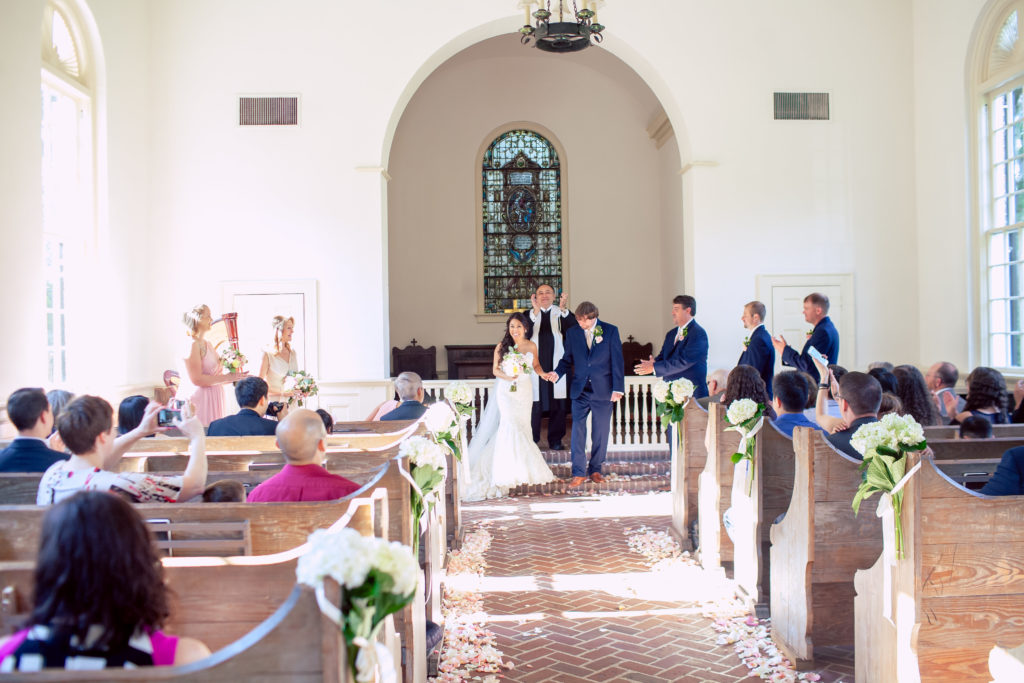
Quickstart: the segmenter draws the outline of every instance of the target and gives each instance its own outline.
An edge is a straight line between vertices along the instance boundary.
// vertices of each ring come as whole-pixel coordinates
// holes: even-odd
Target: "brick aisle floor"
[[[679,567],[667,573],[653,573],[645,566],[640,555],[630,550],[624,531],[645,525],[656,530],[668,530],[670,503],[668,493],[617,496],[538,496],[465,504],[462,513],[469,529],[483,522],[494,537],[486,556],[487,570],[478,587],[498,646],[516,667],[505,675],[506,680],[528,683],[699,681],[727,682],[749,679],[747,669],[730,646],[719,646],[710,620],[701,615],[701,604],[731,594],[730,582],[695,567]],[[853,681],[852,652],[836,649],[822,674],[822,682]]]

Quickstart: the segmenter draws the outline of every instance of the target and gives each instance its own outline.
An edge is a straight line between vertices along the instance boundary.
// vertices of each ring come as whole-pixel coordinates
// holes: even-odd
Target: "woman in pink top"
[[[198,640],[167,635],[159,630],[169,616],[168,597],[160,562],[155,553],[148,528],[129,503],[113,493],[83,491],[52,507],[44,519],[34,578],[34,604],[26,628],[0,641],[0,671],[34,671],[45,668],[70,670],[132,667],[144,665],[169,666],[187,664],[210,655],[208,648]]]
[[[176,394],[177,399],[192,401],[196,415],[205,427],[211,422],[224,416],[224,400],[223,385],[235,382],[247,376],[248,372],[236,373],[224,373],[219,356],[214,346],[204,338],[213,323],[209,307],[204,304],[195,307],[183,315],[183,322],[191,339],[182,361],[181,383]]]

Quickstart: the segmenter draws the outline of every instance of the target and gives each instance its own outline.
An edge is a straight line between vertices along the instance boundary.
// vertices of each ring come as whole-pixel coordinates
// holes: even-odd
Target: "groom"
[[[600,469],[606,456],[613,403],[621,398],[624,392],[624,362],[618,328],[598,319],[599,310],[592,302],[581,302],[575,310],[575,317],[579,325],[567,330],[564,354],[556,368],[543,377],[555,383],[565,375],[571,365],[575,370],[569,393],[572,403],[572,433],[571,437],[572,477],[569,487],[579,487],[588,477],[597,484],[605,481]],[[588,465],[585,453],[587,434],[586,418],[593,414],[592,454]]]

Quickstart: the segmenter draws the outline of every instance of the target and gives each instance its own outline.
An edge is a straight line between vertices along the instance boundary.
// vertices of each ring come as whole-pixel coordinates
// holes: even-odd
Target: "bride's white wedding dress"
[[[511,390],[513,383],[502,379],[497,379],[488,404],[478,424],[468,450],[470,480],[462,489],[462,500],[473,501],[506,496],[510,488],[526,484],[542,484],[556,479],[532,438],[531,416],[533,395],[530,375],[520,375],[515,383],[516,391]],[[532,366],[533,353],[527,353],[527,361]]]

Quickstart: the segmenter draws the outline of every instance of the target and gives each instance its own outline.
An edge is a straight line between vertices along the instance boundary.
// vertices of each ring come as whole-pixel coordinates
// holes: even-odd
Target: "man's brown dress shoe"
[[[579,486],[586,481],[586,477],[576,476],[571,479],[569,483],[569,488],[575,488]]]
[[[601,473],[595,472],[590,475],[591,480],[595,483],[602,483],[606,480]]]

